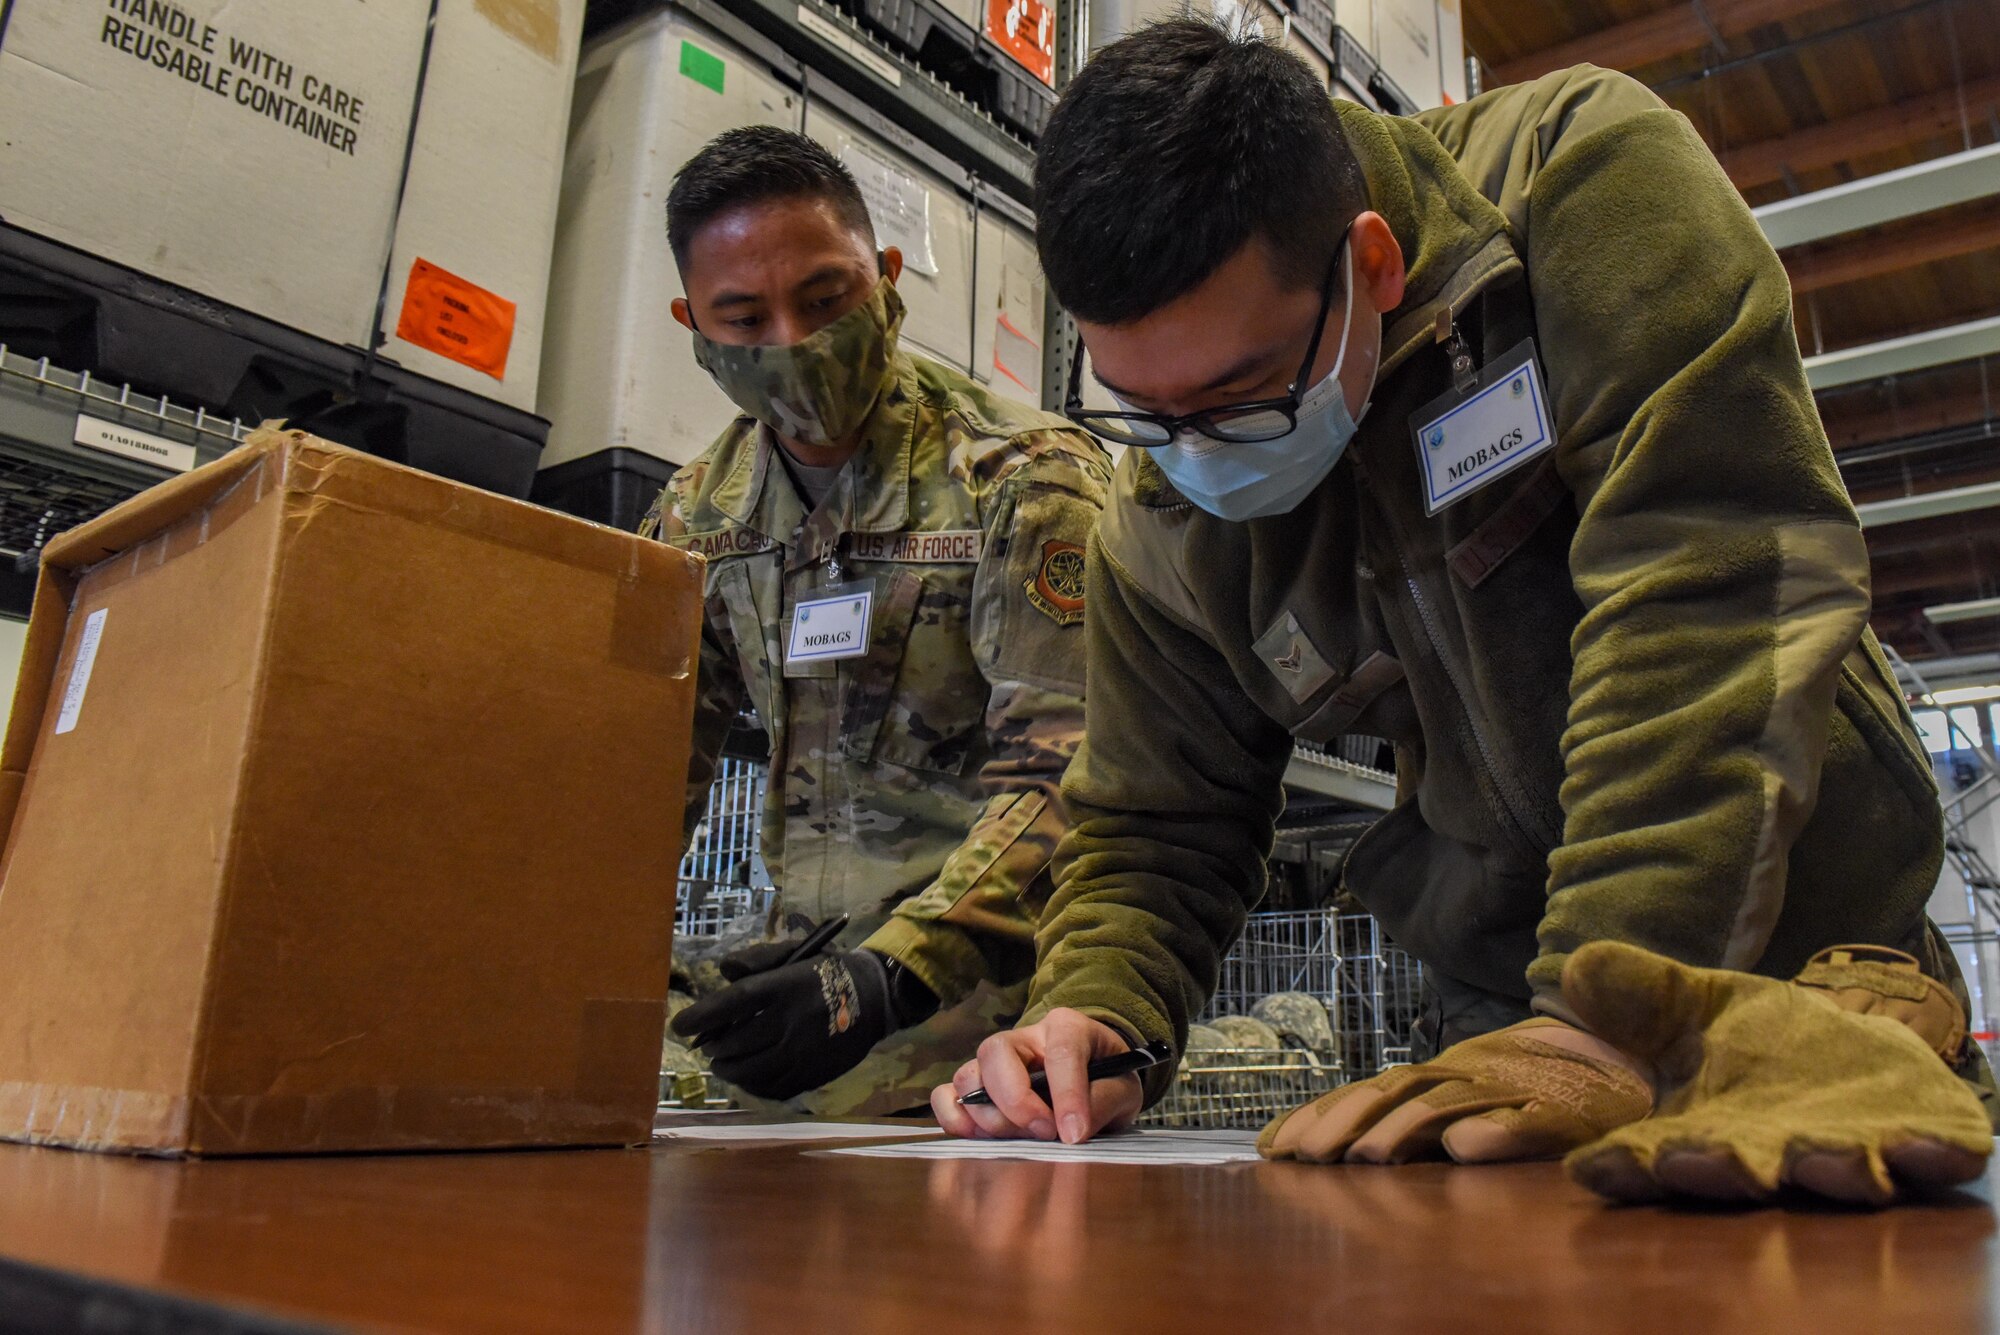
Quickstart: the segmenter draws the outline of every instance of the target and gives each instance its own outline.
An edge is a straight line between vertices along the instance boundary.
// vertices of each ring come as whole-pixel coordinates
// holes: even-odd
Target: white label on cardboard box
[[[929,192],[921,182],[859,146],[849,145],[841,153],[842,162],[854,176],[868,210],[879,244],[897,246],[902,252],[906,266],[918,273],[935,278],[940,271],[933,251]]]
[[[58,735],[69,733],[76,727],[94,665],[108,609],[100,608],[87,617],[68,684],[64,692],[59,715],[54,731]]]
[[[194,446],[79,413],[74,435],[75,443],[95,450],[145,462],[179,472],[188,472],[196,465],[196,450]]]

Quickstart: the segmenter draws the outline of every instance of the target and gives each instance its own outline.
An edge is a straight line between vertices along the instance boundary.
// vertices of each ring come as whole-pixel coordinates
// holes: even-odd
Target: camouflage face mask
[[[739,408],[783,437],[806,444],[829,447],[859,428],[878,396],[889,371],[905,309],[892,283],[884,276],[866,302],[799,342],[788,346],[742,346],[717,343],[696,330],[693,335],[696,361]]]

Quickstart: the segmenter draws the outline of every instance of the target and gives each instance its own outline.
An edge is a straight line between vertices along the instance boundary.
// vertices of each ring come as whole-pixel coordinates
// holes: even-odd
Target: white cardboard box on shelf
[[[740,125],[771,124],[815,135],[854,170],[869,201],[880,244],[902,247],[907,264],[899,286],[909,312],[902,335],[908,348],[964,370],[985,355],[974,301],[974,211],[970,193],[922,160],[915,145],[890,142],[884,126],[867,124],[817,91],[809,107],[771,62],[682,13],[667,9],[592,41],[582,56],[572,117],[553,267],[539,409],[553,424],[542,464],[547,468],[620,447],[675,463],[689,462],[712,442],[737,411],[695,364],[688,332],[672,319],[668,304],[683,291],[665,234],[665,202],[676,170],[713,136]],[[1027,334],[1040,343],[1039,316]]]
[[[1346,30],[1351,37],[1372,55],[1375,51],[1375,0],[1329,0],[1334,12],[1334,20],[1336,25]]]
[[[389,273],[387,354],[414,371],[531,412],[536,404],[547,290],[568,116],[584,9],[580,0],[446,0],[441,6]],[[514,305],[511,345],[500,380],[459,360],[397,334],[407,302],[412,271],[419,259],[439,267]]]
[[[671,316],[670,301],[684,294],[665,232],[665,205],[674,172],[698,147],[724,130],[754,123],[798,129],[801,102],[767,64],[672,10],[592,42],[582,56],[572,111],[552,272],[539,411],[552,422],[544,468],[614,448],[634,449],[679,464],[693,459],[736,413],[732,405],[694,361],[689,335]]]
[[[1461,103],[1468,99],[1468,90],[1463,27],[1462,0],[1437,0],[1439,40],[1439,58],[1443,98],[1446,105]]]
[[[1381,64],[1384,73],[1413,100],[1417,109],[1433,108],[1442,104],[1441,41],[1437,0],[1374,0],[1374,46],[1369,48]]]
[[[383,354],[418,371],[518,408],[532,408],[564,120],[581,28],[583,0],[440,0],[427,69],[424,62],[428,0],[302,5],[293,0],[179,0],[173,5],[13,0],[0,53],[0,212],[14,225],[338,344],[368,347],[385,276],[392,280]],[[431,266],[412,310],[402,300],[416,259]],[[406,148],[411,166],[398,227]]]
[[[976,237],[977,263],[972,374],[996,393],[1039,408],[1043,401],[1042,365],[1047,286],[1037,256],[1032,228],[995,205],[979,210]]]
[[[804,132],[827,146],[853,172],[868,204],[878,246],[898,245],[904,255],[904,270],[897,287],[908,312],[900,337],[910,349],[964,371],[972,364],[972,283],[973,215],[971,200],[919,163],[904,147],[888,141],[885,125],[866,126],[815,99],[805,109]]]

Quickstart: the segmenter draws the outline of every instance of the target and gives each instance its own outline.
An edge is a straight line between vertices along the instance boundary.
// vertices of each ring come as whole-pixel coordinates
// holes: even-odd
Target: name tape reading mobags
[[[148,463],[178,472],[189,472],[197,462],[195,446],[122,426],[105,420],[79,414],[73,438],[77,444],[94,450]]]
[[[1422,408],[1412,421],[1423,476],[1427,514],[1434,514],[1552,449],[1556,443],[1532,340],[1525,340],[1484,370],[1469,389],[1452,391]]]
[[[829,661],[857,657],[868,652],[873,588],[850,588],[827,597],[799,603],[795,611],[788,644],[787,663],[803,663]]]

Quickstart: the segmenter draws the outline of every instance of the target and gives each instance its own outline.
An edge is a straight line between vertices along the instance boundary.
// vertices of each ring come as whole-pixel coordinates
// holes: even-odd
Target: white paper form
[[[906,265],[916,272],[934,278],[941,272],[933,252],[929,191],[923,183],[857,145],[848,145],[840,157],[854,177],[867,208],[879,243],[884,246],[894,245],[902,251]]]
[[[655,1128],[653,1141],[762,1142],[831,1142],[860,1139],[880,1139],[890,1137],[940,1137],[941,1129],[920,1124],[907,1127],[833,1122],[780,1122],[776,1123],[692,1124]]]
[[[928,1140],[914,1143],[845,1147],[827,1153],[893,1158],[1014,1160],[1151,1165],[1203,1166],[1257,1161],[1256,1132],[1225,1130],[1143,1130],[1090,1140],[1078,1145],[1028,1140]]]

